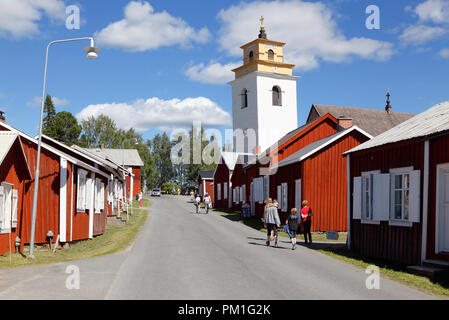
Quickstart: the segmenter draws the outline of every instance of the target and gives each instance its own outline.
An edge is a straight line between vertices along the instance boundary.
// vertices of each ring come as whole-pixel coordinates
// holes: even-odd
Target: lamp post
[[[48,55],[49,49],[53,44],[69,42],[90,40],[90,46],[83,48],[87,53],[86,57],[89,59],[97,59],[98,57],[97,53],[101,50],[95,47],[94,43],[94,39],[91,37],[85,37],[81,38],[77,38],[60,40],[53,41],[48,44],[46,50],[46,57],[45,61],[44,74],[42,96],[39,128],[38,145],[36,165],[34,180],[34,190],[33,197],[32,216],[30,236],[30,249],[29,258],[34,258],[34,250],[35,230],[36,216],[38,195],[39,179],[39,172],[41,149],[42,131],[43,123],[44,103],[46,86],[46,82],[48,59]]]

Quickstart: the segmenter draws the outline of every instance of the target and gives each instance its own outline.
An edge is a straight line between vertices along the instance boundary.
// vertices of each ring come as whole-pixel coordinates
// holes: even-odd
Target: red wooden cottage
[[[213,176],[214,190],[215,200],[214,204],[216,208],[232,208],[232,187],[231,178],[233,174],[236,165],[239,159],[239,155],[245,155],[233,152],[222,152],[220,159],[215,169]]]
[[[40,178],[37,207],[35,235],[35,244],[48,243],[47,234],[50,230],[54,233],[53,242],[55,242],[58,236],[61,243],[91,238],[96,234],[100,234],[105,231],[106,223],[105,219],[94,216],[99,209],[95,204],[103,204],[101,199],[105,189],[102,185],[110,177],[102,171],[84,162],[78,158],[74,157],[43,142],[41,150],[41,157]],[[22,199],[18,199],[23,203],[18,229],[20,241],[20,251],[30,240],[31,217],[34,192],[34,180],[26,182],[26,187]],[[35,172],[37,153],[37,140],[4,123],[0,122],[0,131],[11,132],[19,136],[31,172]]]
[[[28,182],[33,178],[23,149],[19,135],[13,132],[1,131],[0,134],[0,255],[9,252],[15,252],[15,243],[16,237],[20,237],[21,223],[21,219],[25,205],[23,199],[26,192]]]
[[[204,196],[207,192],[209,195],[211,199],[211,203],[214,203],[214,195],[213,176],[214,172],[213,171],[201,170],[199,173],[197,180],[198,184],[198,191],[200,195],[200,196]]]
[[[144,164],[138,153],[137,149],[111,149],[100,147],[101,148],[85,149],[92,153],[121,166],[124,167],[126,176],[126,187],[125,191],[127,200],[131,201],[136,198],[136,195],[142,191],[141,170]]]
[[[379,258],[404,265],[419,264],[433,260],[449,262],[449,101],[437,105],[366,142],[348,152],[348,191],[350,204],[348,208],[349,223],[349,245],[351,249],[366,256]]]
[[[85,220],[85,215],[80,214],[86,212],[86,206],[81,203],[91,199],[83,199],[84,188],[79,184],[93,184],[90,186],[86,186],[86,190],[87,194],[93,193],[93,208],[87,210],[91,210],[95,213],[89,216],[90,237],[105,233],[107,222],[107,216],[113,215],[113,208],[108,205],[112,178],[120,179],[121,175],[113,164],[93,155],[81,148],[70,147],[43,134],[42,141],[48,145],[72,157],[78,161],[88,165],[90,169],[76,164],[68,168],[68,175],[72,180],[67,184],[68,188],[76,193],[76,203],[71,199],[69,207],[70,213],[68,216],[76,230],[71,236],[70,241],[82,239],[86,236],[81,233],[85,232],[84,222],[77,224],[75,219]],[[87,188],[93,188],[90,193]],[[96,172],[90,168],[95,168]],[[70,176],[73,171],[73,177]],[[92,179],[91,183],[88,179]],[[72,198],[72,193],[69,197]]]

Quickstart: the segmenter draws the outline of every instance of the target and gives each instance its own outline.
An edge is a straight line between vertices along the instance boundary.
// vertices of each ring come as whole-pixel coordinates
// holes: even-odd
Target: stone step
[[[418,265],[414,266],[408,266],[407,269],[410,273],[414,274],[428,277],[431,281],[437,281],[445,277],[449,274],[449,270],[445,268],[435,267],[433,266]]]

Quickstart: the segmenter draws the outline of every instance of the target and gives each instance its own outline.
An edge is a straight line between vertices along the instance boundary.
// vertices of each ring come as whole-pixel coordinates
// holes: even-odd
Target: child
[[[291,240],[292,244],[292,250],[296,250],[296,236],[299,223],[299,216],[296,208],[291,208],[291,213],[288,217],[285,224],[288,224],[289,232],[289,236]]]

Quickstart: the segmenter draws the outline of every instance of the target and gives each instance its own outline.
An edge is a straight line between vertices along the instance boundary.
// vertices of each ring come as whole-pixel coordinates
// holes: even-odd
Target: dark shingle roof
[[[199,176],[203,179],[213,179],[214,171],[210,171],[202,170],[199,172]]]
[[[387,113],[385,110],[360,108],[339,106],[319,105],[313,105],[311,109],[307,123],[313,122],[317,118],[329,113],[337,119],[341,117],[352,118],[353,124],[364,130],[373,136],[376,136],[415,116],[415,114],[396,112]],[[316,113],[312,112],[315,108]]]

